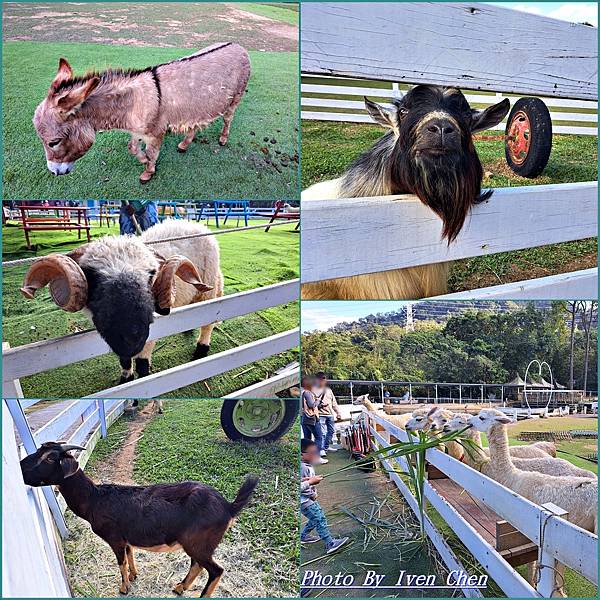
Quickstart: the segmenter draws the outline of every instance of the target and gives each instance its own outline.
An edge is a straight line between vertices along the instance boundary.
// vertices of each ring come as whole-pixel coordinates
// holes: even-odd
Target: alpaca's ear
[[[427,414],[427,417],[431,417],[438,411],[440,407],[436,406],[431,409],[430,410]]]
[[[495,419],[496,422],[504,424],[508,424],[512,423],[512,420],[510,418],[503,416],[499,416],[495,417]]]

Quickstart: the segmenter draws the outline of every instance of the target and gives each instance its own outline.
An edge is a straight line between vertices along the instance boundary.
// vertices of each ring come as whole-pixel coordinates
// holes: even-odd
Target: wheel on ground
[[[242,440],[250,442],[263,441],[273,441],[278,439],[290,429],[299,412],[299,400],[267,399],[239,399],[237,400],[224,400],[220,414],[221,425],[228,438],[235,441]]]
[[[508,118],[506,129],[505,154],[507,162],[512,171],[521,176],[531,178],[538,176],[546,166],[551,152],[552,142],[552,123],[548,109],[544,102],[538,98],[526,97],[518,100],[513,106]]]

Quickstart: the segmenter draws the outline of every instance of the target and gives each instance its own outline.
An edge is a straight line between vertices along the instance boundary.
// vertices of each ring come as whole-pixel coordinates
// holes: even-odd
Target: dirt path
[[[119,450],[114,453],[109,460],[105,461],[97,466],[95,470],[96,477],[103,481],[127,485],[131,485],[135,483],[133,479],[133,472],[137,442],[141,437],[146,426],[154,415],[155,410],[152,402],[148,402],[141,410],[137,411],[135,419],[129,422],[127,434]]]
[[[116,3],[10,3],[3,6],[3,40],[51,42],[71,42],[188,48],[197,49],[216,42],[233,41],[240,43],[250,50],[275,51],[298,51],[298,27],[294,25],[245,10],[243,5],[224,3]]]
[[[70,534],[64,545],[69,581],[75,597],[119,597],[118,587],[120,580],[119,571],[112,551],[104,541],[93,533],[88,523],[67,510],[66,519]],[[217,597],[268,597],[274,594],[263,585],[262,566],[251,554],[251,543],[242,537],[234,526],[228,533],[215,554],[215,560],[226,570],[216,593]],[[155,598],[176,597],[170,590],[183,579],[189,569],[189,557],[182,551],[167,553],[155,553],[136,550],[135,555],[139,573],[130,592],[130,596]],[[153,403],[147,403],[128,424],[127,432],[118,449],[92,468],[89,475],[98,483],[141,484],[133,478],[137,443],[153,418],[168,418],[168,415],[156,415]],[[202,573],[184,597],[199,597],[207,576]]]

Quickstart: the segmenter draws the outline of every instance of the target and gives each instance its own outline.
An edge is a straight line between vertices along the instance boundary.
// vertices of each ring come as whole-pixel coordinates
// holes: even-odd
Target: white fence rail
[[[19,461],[27,454],[33,453],[46,441],[60,441],[85,447],[78,458],[79,465],[84,467],[98,441],[107,434],[107,428],[123,413],[125,400],[82,400],[60,401],[60,410],[41,426],[33,430],[24,411],[41,400],[4,399],[2,403],[3,437],[3,579],[2,597],[56,597],[63,598],[71,596],[66,574],[60,537],[67,537],[68,531],[63,514],[66,506],[63,500],[58,498],[51,486],[36,488],[26,486],[23,482]],[[22,445],[19,452],[16,433]]]
[[[455,260],[593,237],[597,236],[597,182],[586,182],[496,189],[491,199],[475,207],[455,242],[448,245],[441,240],[442,221],[413,195],[388,197],[312,200],[302,202],[302,233],[301,242],[303,283]],[[543,280],[530,280],[511,287],[509,296],[497,290],[494,296],[509,298],[532,297],[529,291],[537,286],[544,291],[544,298],[590,298],[589,291],[597,288],[597,269],[557,276],[549,287]]]
[[[543,569],[536,590],[452,507],[450,503],[426,481],[424,489],[426,498],[453,530],[461,541],[509,597],[550,597],[555,585],[552,566],[558,561],[579,573],[597,585],[598,581],[597,558],[599,537],[564,520],[548,509],[536,505],[468,466],[437,450],[427,450],[427,460],[463,488],[467,494],[481,501],[539,547],[538,561],[547,568]],[[390,444],[390,436],[401,441],[409,441],[406,432],[373,413],[365,411],[371,421],[371,432],[378,446],[383,449]],[[412,492],[395,471],[397,464],[403,471],[407,471],[405,460],[400,458],[381,461],[419,519],[419,512]],[[450,569],[457,560],[447,545],[440,546],[441,536],[428,519],[426,530],[445,560],[450,551],[454,562],[447,563]]]
[[[362,123],[373,123],[372,119],[365,110],[363,96],[367,96],[389,107],[390,99],[398,97],[410,87],[389,81],[387,88],[373,87],[373,83],[365,80],[350,80],[333,77],[312,77],[305,74],[301,88],[302,119]],[[540,97],[550,109],[550,116],[553,122],[553,133],[585,135],[597,135],[598,112],[598,103],[593,101],[572,100],[549,97]],[[509,97],[512,106],[519,97],[500,93],[476,93],[463,90],[468,101],[474,107],[483,108]],[[506,126],[506,118],[502,123],[491,129],[495,130],[504,130]],[[352,85],[340,85],[346,82]]]
[[[451,85],[471,89],[588,100],[597,100],[597,61],[598,33],[596,28],[557,20],[478,2],[474,3],[392,3],[362,2],[351,4],[323,2],[319,3],[303,3],[301,7],[301,68],[303,72],[319,75],[334,75],[389,81]]]
[[[150,398],[243,365],[296,347],[299,342],[299,331],[295,329],[154,374],[147,377],[100,392],[92,397]],[[169,316],[159,318],[151,325],[149,339],[153,340],[189,330],[204,325],[244,315],[298,300],[299,280],[293,280],[174,309]],[[30,344],[3,351],[3,397],[15,397],[19,378],[50,370],[111,352],[109,347],[94,329],[79,333]]]

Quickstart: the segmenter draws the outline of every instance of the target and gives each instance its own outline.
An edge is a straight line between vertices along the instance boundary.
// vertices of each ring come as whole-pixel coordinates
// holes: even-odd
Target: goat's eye
[[[51,148],[53,148],[59,145],[61,141],[61,139],[56,139],[49,142],[48,145]]]
[[[56,459],[52,457],[48,457],[47,456],[46,461],[52,463],[56,462]]]

